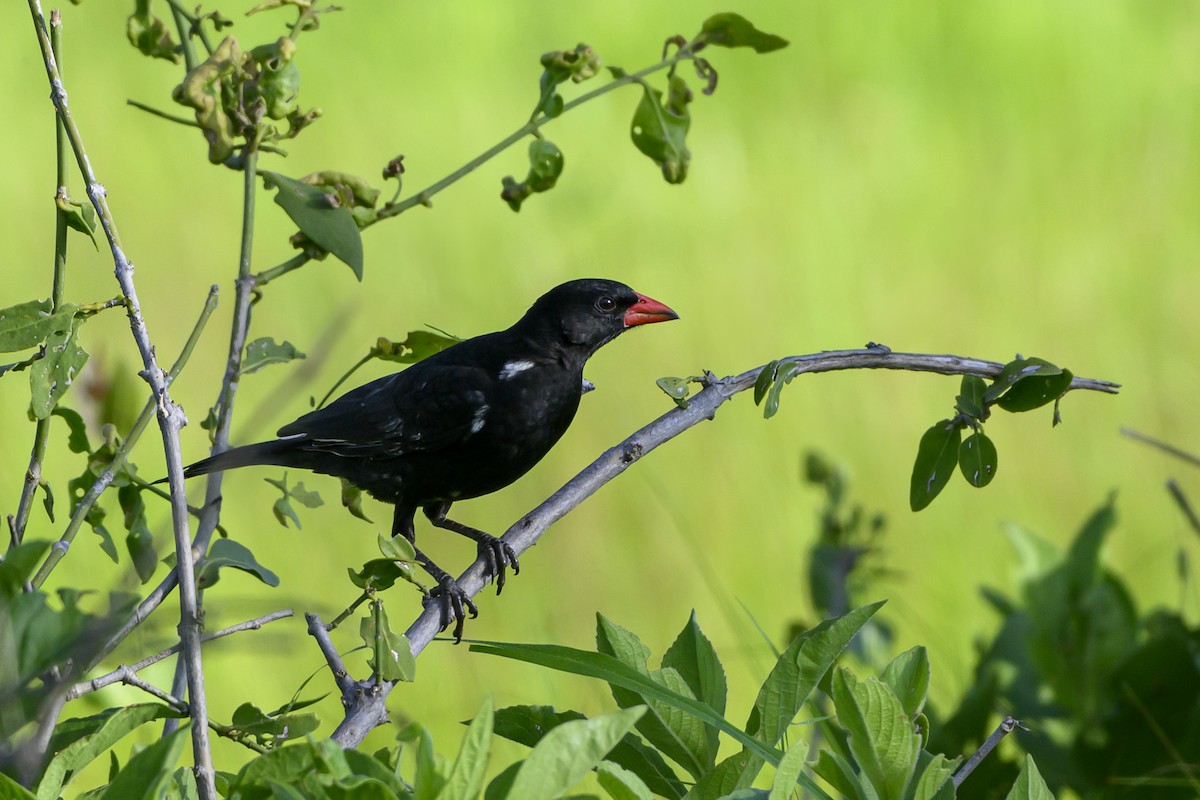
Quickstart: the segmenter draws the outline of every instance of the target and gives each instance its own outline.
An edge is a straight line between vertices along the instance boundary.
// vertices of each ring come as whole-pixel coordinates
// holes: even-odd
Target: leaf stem
[[[127,99],[126,104],[165,120],[190,127],[199,128],[200,126],[194,118],[190,118],[180,115],[174,115],[133,99]]]

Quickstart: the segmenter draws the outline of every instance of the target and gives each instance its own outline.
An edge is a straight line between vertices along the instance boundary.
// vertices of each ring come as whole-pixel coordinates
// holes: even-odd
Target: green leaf
[[[262,171],[268,189],[273,188],[277,189],[275,200],[296,224],[304,235],[348,265],[361,282],[363,272],[363,253],[360,232],[350,210],[342,205],[331,204],[329,195],[317,188],[275,172]]]
[[[231,727],[255,739],[259,744],[272,747],[283,745],[287,740],[300,739],[316,730],[319,725],[319,718],[313,713],[304,714],[282,713],[267,714],[248,701],[234,710],[231,720]]]
[[[607,654],[590,652],[554,645],[516,644],[493,642],[477,642],[470,645],[470,651],[523,661],[556,670],[600,679],[608,683],[672,705],[685,711],[716,727],[769,763],[777,764],[783,754],[735,727],[703,703],[669,690],[632,667]]]
[[[350,579],[357,587],[366,591],[381,591],[391,587],[397,579],[402,578],[415,583],[412,577],[411,567],[406,564],[399,564],[391,559],[374,559],[365,563],[363,568],[359,573],[347,567]]]
[[[0,772],[0,800],[36,800],[36,796],[4,773]]]
[[[64,304],[52,313],[52,304],[50,300],[43,301],[31,301],[0,309],[0,352],[12,352],[28,349],[41,343],[51,334],[57,331],[69,330],[76,308],[73,304]]]
[[[907,800],[934,800],[950,780],[960,760],[959,758],[949,759],[942,755],[933,755],[922,751],[918,760],[917,771],[917,777]]]
[[[1006,800],[1054,800],[1054,796],[1041,775],[1032,757],[1027,754],[1021,768],[1020,773],[1012,788],[1006,797]]]
[[[760,54],[775,51],[786,47],[789,43],[786,39],[759,30],[747,19],[736,13],[727,12],[716,14],[706,19],[695,41],[728,48],[741,47],[750,47]]]
[[[754,391],[754,401],[755,405],[760,405],[766,396],[768,390],[774,382],[777,369],[779,365],[779,360],[771,360],[762,370],[756,380]]]
[[[605,756],[608,760],[634,773],[655,793],[663,797],[679,800],[686,792],[686,788],[656,750],[646,745],[639,737],[630,732]],[[552,729],[565,722],[587,718],[577,711],[556,712],[551,706],[514,706],[496,711],[494,731],[497,735],[532,748]]]
[[[1010,362],[1003,367],[1001,372],[993,381],[992,385],[987,388],[984,394],[985,405],[995,403],[1017,383],[1029,378],[1038,376],[1047,377],[1062,375],[1063,369],[1043,359],[1032,357],[1030,358],[1018,358]]]
[[[343,506],[354,516],[369,523],[373,523],[365,514],[362,505],[364,493],[360,488],[354,485],[344,478],[340,478],[341,486],[341,501]]]
[[[509,797],[524,800],[554,800],[560,797],[587,774],[633,726],[646,711],[646,707],[633,707],[591,719],[570,721],[558,726],[544,737],[525,760],[517,774],[508,793]]]
[[[890,687],[896,695],[909,719],[915,719],[922,711],[926,701],[931,672],[928,657],[924,647],[918,645],[895,657],[881,673],[880,679]]]
[[[975,431],[960,444],[958,456],[959,467],[965,479],[974,487],[981,488],[989,484],[994,477],[998,466],[998,454],[994,444],[982,431]]]
[[[73,410],[62,406],[58,406],[50,413],[63,419],[69,427],[68,447],[71,452],[78,453],[88,453],[91,449],[86,430],[86,426],[80,414]]]
[[[287,341],[276,343],[273,337],[262,337],[246,345],[245,356],[242,363],[241,374],[245,375],[254,373],[268,366],[306,358],[305,354],[298,351],[294,345]]]
[[[1021,378],[997,401],[997,405],[1004,410],[1014,413],[1029,411],[1058,400],[1068,391],[1073,379],[1073,372],[1064,369],[1057,374],[1033,374]]]
[[[985,416],[984,395],[987,387],[983,379],[977,376],[966,375],[962,377],[960,388],[960,394],[956,399],[956,410],[960,413],[977,420],[982,420]]]
[[[32,396],[31,407],[36,419],[46,419],[70,387],[78,373],[87,362],[89,355],[78,342],[78,332],[81,320],[68,317],[64,329],[55,331],[46,338],[44,357],[34,362],[29,369]]]
[[[273,504],[273,513],[282,526],[287,527],[287,520],[291,519],[299,530],[301,524],[290,501],[294,499],[306,507],[313,508],[323,505],[323,501],[317,492],[305,490],[303,482],[297,482],[293,487],[289,488],[287,482],[287,476],[285,472],[279,480],[267,478],[263,480],[279,489],[283,495]]]
[[[9,548],[4,559],[0,563],[0,597],[15,597],[23,592],[25,583],[31,579],[37,570],[44,556],[51,546],[50,542],[38,540],[26,540]]]
[[[87,235],[98,252],[99,244],[95,234],[96,228],[96,218],[94,209],[90,202],[81,204],[62,196],[54,198],[57,208],[63,213],[66,224],[70,228]]]
[[[726,677],[722,666],[713,646],[699,627],[693,610],[688,622],[662,658],[662,667],[675,669],[697,699],[705,703],[718,714],[723,716],[725,712],[727,689]],[[706,726],[707,748],[705,763],[712,765],[719,749],[719,732],[714,728]]]
[[[84,720],[65,720],[56,728],[54,749],[57,753],[48,766],[39,784],[37,796],[41,800],[52,800],[60,795],[66,782],[94,759],[111,749],[116,742],[145,723],[164,718],[180,718],[181,714],[158,702],[132,705],[109,711]],[[60,744],[59,731],[72,726],[87,731],[66,744]]]
[[[799,365],[792,363],[788,363],[775,371],[774,383],[767,394],[764,410],[764,418],[770,418],[777,413],[783,388],[799,373]]]
[[[634,114],[631,125],[631,138],[638,150],[650,158],[660,167],[667,182],[673,184],[682,183],[686,178],[691,155],[686,146],[686,138],[690,125],[690,115],[685,107],[681,112],[664,107],[661,91],[644,84],[643,96]]]
[[[796,741],[790,746],[777,768],[769,795],[769,800],[788,800],[792,797],[798,782],[807,765],[806,760],[811,743],[804,737],[797,737]]]
[[[438,795],[438,800],[475,800],[483,789],[485,773],[489,757],[494,717],[493,702],[490,695],[485,701],[464,736],[458,755],[442,790]]]
[[[839,721],[849,734],[849,745],[855,760],[881,800],[901,800],[914,771],[920,748],[918,737],[899,700],[888,685],[872,676],[860,683],[847,668],[841,667],[833,673],[832,694]]]
[[[686,399],[690,393],[690,380],[686,378],[672,377],[663,377],[656,380],[657,386],[673,400],[678,407],[686,409],[688,407],[688,403]]]
[[[612,800],[653,800],[652,792],[642,780],[634,773],[610,761],[601,761],[597,767],[597,779],[599,784],[608,794]]]
[[[101,796],[105,800],[157,800],[160,796],[160,790],[169,782],[186,744],[189,740],[191,721],[182,724],[178,730],[155,741],[132,757],[118,773]]]
[[[862,780],[850,764],[838,754],[830,750],[823,750],[819,752],[817,761],[813,767],[814,772],[833,787],[840,795],[851,800],[868,800],[868,795],[862,784]]]
[[[197,576],[197,583],[200,588],[209,588],[219,581],[221,568],[231,568],[243,571],[252,575],[268,586],[275,587],[279,585],[279,578],[274,572],[259,563],[247,547],[229,538],[217,538],[210,548],[208,555],[201,567]]]
[[[127,19],[126,34],[130,43],[143,54],[150,57],[163,59],[178,64],[182,56],[172,39],[169,30],[163,20],[149,12],[149,3],[145,3],[144,14],[141,7]]]
[[[910,507],[915,512],[927,507],[947,484],[957,463],[961,438],[961,429],[956,421],[946,419],[937,423],[925,432],[921,439],[910,482]]]
[[[376,600],[371,603],[371,611],[360,623],[360,634],[371,653],[368,662],[373,672],[380,680],[393,681],[412,681],[415,674],[415,662],[408,639],[405,635],[396,633],[391,630],[381,601]]]
[[[411,364],[420,361],[463,340],[451,335],[424,330],[415,330],[409,332],[402,342],[394,342],[382,337],[378,338],[375,346],[370,350],[368,357],[396,363]]]
[[[380,532],[377,539],[377,546],[384,558],[394,561],[411,562],[416,560],[415,546],[403,536],[386,536]]]
[[[132,483],[118,488],[118,499],[123,512],[124,525],[127,531],[126,546],[140,580],[144,584],[151,579],[159,563],[159,557],[153,542],[153,537],[146,523],[144,503],[141,496],[141,490]]]
[[[598,74],[600,63],[599,56],[586,44],[581,43],[573,50],[562,50],[545,53],[540,60],[544,70],[539,80],[539,99],[533,113],[534,118],[541,114],[554,119],[561,113],[564,103],[556,90],[557,86],[569,80],[577,84]]]
[[[564,165],[564,158],[558,147],[548,140],[541,138],[535,138],[530,144],[528,151],[530,169],[527,181],[534,192],[542,192],[553,188],[562,172]]]

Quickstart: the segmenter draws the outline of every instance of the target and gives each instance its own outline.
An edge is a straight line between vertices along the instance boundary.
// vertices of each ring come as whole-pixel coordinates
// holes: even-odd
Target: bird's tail
[[[233,448],[201,460],[185,467],[184,472],[184,479],[215,472],[251,465],[266,465],[293,466],[295,449],[293,443],[286,440],[275,440]],[[153,483],[162,483],[168,479],[164,478]]]

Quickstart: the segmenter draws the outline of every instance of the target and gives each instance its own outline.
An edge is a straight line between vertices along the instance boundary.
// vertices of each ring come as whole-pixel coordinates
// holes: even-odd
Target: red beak
[[[627,310],[624,316],[624,323],[626,327],[678,319],[679,315],[670,308],[660,302],[637,292],[638,301]]]

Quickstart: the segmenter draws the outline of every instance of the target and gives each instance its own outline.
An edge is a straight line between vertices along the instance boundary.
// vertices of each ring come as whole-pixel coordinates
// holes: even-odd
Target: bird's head
[[[555,287],[536,301],[517,325],[539,336],[557,338],[559,343],[583,350],[587,357],[631,326],[678,319],[678,314],[660,302],[636,292],[625,284],[605,279],[578,279]]]

